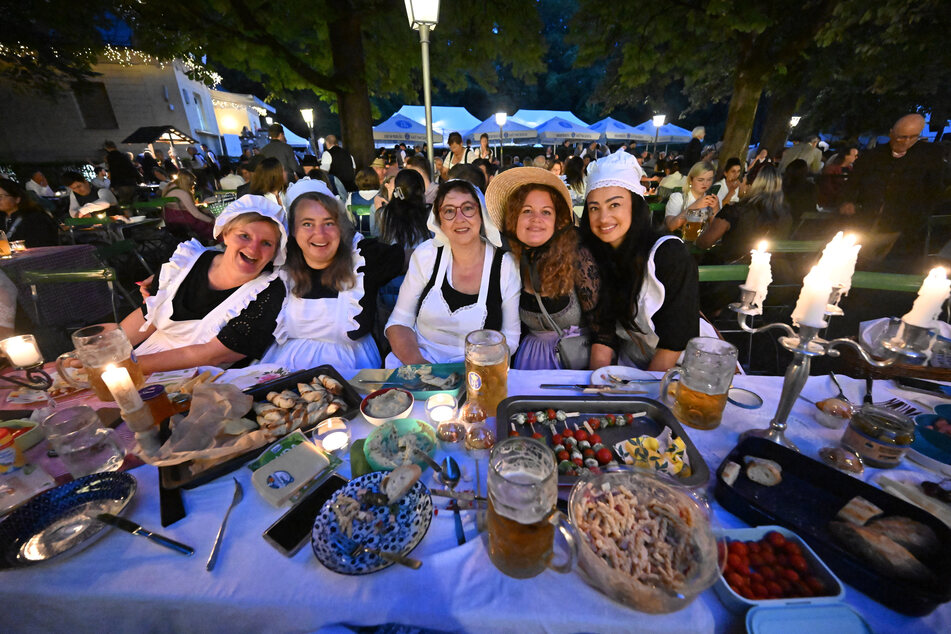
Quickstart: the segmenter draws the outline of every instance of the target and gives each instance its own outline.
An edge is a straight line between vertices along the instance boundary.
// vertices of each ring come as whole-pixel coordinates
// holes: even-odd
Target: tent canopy
[[[373,127],[373,138],[376,143],[383,143],[387,142],[394,143],[402,142],[419,143],[425,143],[427,139],[425,126],[399,113],[395,113],[388,119]],[[442,143],[442,135],[434,131],[433,143]]]
[[[569,111],[536,110],[520,109],[513,115],[509,117],[509,121],[513,121],[532,128],[536,128],[554,117],[558,117],[581,127],[587,128],[588,124]]]
[[[299,136],[296,134],[285,125],[284,130],[287,144],[294,148],[299,149],[303,148],[307,151],[310,151],[311,144],[310,140]]]
[[[586,126],[577,124],[559,117],[553,117],[535,128],[541,142],[546,143],[560,143],[565,140],[582,141],[598,141],[600,137],[600,133],[592,131]]]
[[[639,132],[649,135],[650,141],[654,141],[656,129],[657,135],[656,139],[658,143],[688,143],[692,137],[692,132],[670,123],[666,123],[658,128],[654,127],[652,119],[648,120],[634,127]]]
[[[123,140],[122,143],[129,144],[146,144],[158,142],[168,142],[186,144],[198,144],[199,142],[188,135],[169,125],[170,126],[149,126],[141,127]]]
[[[436,133],[447,139],[450,132],[457,132],[461,134],[479,125],[480,121],[463,107],[439,106],[432,106],[432,112],[434,136],[434,145],[444,141],[436,139]],[[405,105],[397,112],[425,127],[425,106]]]
[[[531,128],[508,119],[502,130],[502,138],[506,140],[516,140],[527,143],[537,138],[537,132]],[[470,140],[476,144],[483,133],[487,134],[491,141],[498,141],[500,129],[495,120],[495,114],[486,119],[480,124],[462,136],[466,139]]]
[[[648,135],[632,126],[616,120],[610,117],[607,117],[591,125],[588,129],[601,133],[600,141],[604,142],[629,140],[645,142],[653,141],[653,135]]]

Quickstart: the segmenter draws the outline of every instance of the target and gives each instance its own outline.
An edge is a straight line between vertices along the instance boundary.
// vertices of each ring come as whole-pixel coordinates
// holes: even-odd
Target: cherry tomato
[[[753,568],[760,569],[764,564],[764,560],[762,556],[758,553],[754,553],[749,556],[749,560],[750,564]]]
[[[777,598],[782,596],[782,588],[774,581],[767,581],[766,588],[770,596]]]
[[[789,596],[789,595],[793,589],[792,583],[788,580],[784,578],[780,578],[775,581],[780,586],[783,596]]]
[[[526,423],[529,424],[533,424],[537,421],[536,416],[534,412],[528,412],[526,415]]]
[[[557,445],[562,444],[563,438],[562,434],[555,433],[552,438],[552,443],[553,445]]]
[[[768,598],[769,594],[767,589],[765,585],[758,583],[752,583],[750,587],[752,594],[756,600]]]
[[[585,466],[582,458],[575,458],[571,461],[574,462],[577,466],[581,467]]]
[[[591,434],[588,439],[592,446],[598,444],[602,443],[602,441],[601,437],[597,434]]]
[[[760,546],[758,542],[753,541],[749,541],[745,543],[747,547],[750,554],[757,553],[760,551]]]
[[[727,558],[727,565],[734,570],[739,571],[743,570],[743,565],[742,560],[739,556],[734,554],[730,554]]]
[[[825,588],[823,582],[815,576],[807,576],[804,580],[810,589],[817,595],[823,594],[825,592]]]
[[[760,554],[760,555],[763,560],[764,564],[772,565],[776,563],[776,557],[772,550],[766,550]]]
[[[778,548],[784,547],[786,543],[785,537],[780,533],[776,531],[771,531],[764,537],[769,543],[771,545]]]
[[[783,574],[786,579],[792,582],[798,581],[800,578],[799,574],[794,570],[788,568],[783,570]]]
[[[607,448],[602,448],[596,452],[595,456],[599,463],[603,465],[609,463],[613,458],[611,451]]]
[[[747,599],[753,600],[756,598],[753,592],[749,586],[742,586],[736,590],[738,594]]]
[[[776,579],[776,573],[775,569],[770,566],[763,566],[757,569],[764,579],[768,581]]]
[[[591,466],[593,467],[588,467],[589,471],[594,474],[597,475],[602,473],[600,468],[597,466]]]
[[[796,543],[788,540],[784,548],[786,554],[790,556],[801,556],[802,552],[801,547]]]
[[[566,428],[562,433],[563,438],[574,438],[575,436],[575,431],[570,428]]]
[[[591,428],[596,430],[600,428],[601,424],[600,418],[592,417],[587,420],[587,422]]]
[[[556,418],[556,411],[550,408],[545,411],[549,420],[555,420]]]
[[[617,418],[615,415],[611,414],[607,414],[605,417],[608,421],[610,425],[617,425]]]
[[[748,584],[748,580],[744,577],[736,572],[729,572],[725,575],[725,579],[732,588],[736,589]]]
[[[587,431],[583,429],[578,429],[574,435],[575,439],[580,442],[588,439],[589,435]]]
[[[809,585],[804,582],[800,580],[800,581],[793,583],[794,587],[798,595],[805,597],[810,597],[816,594],[810,587]]]
[[[734,541],[729,544],[729,552],[735,554],[742,556],[745,556],[749,554],[749,550],[745,542],[738,541]]]
[[[750,575],[750,580],[751,584],[756,583],[761,584],[765,584],[765,578],[759,572],[755,572]]]
[[[625,420],[627,424],[631,424],[634,422],[635,418],[634,414],[629,413],[624,415],[624,420]]]
[[[596,458],[595,453],[593,449],[589,448],[585,448],[582,452],[583,458],[587,459],[590,458]]]
[[[544,439],[544,435],[538,432],[536,432],[532,434],[532,438],[537,439]]]
[[[805,558],[799,555],[793,555],[789,557],[789,563],[790,567],[800,573],[804,573],[808,572],[809,568],[808,563]]]
[[[570,455],[568,451],[563,450],[563,451],[558,452],[557,457],[560,463],[562,461],[570,460]]]
[[[784,567],[788,566],[788,559],[787,555],[781,553],[775,555],[777,565]]]

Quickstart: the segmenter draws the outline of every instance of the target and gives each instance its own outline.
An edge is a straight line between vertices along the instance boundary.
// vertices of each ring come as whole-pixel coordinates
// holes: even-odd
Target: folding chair
[[[371,205],[348,205],[347,208],[353,218],[355,226],[358,230],[366,236],[376,235],[376,228],[375,215]]]
[[[134,267],[129,266],[133,258],[139,262],[148,276],[154,275],[154,271],[138,251],[138,245],[131,240],[123,240],[107,245],[103,245],[97,248],[97,257],[103,265],[115,271],[121,270],[131,275],[125,279],[136,279]],[[137,307],[140,302],[136,302],[131,293],[117,277],[115,283],[123,296],[132,308]]]

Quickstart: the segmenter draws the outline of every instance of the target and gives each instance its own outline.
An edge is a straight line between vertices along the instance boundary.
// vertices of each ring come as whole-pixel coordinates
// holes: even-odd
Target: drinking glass
[[[78,406],[57,410],[45,419],[42,425],[45,436],[74,479],[97,472],[117,471],[123,463],[125,452],[118,442],[114,430],[102,427],[102,422],[94,410],[87,406]]]
[[[126,367],[136,389],[144,386],[144,376],[133,351],[132,346],[121,327],[113,322],[91,326],[77,330],[71,336],[76,350],[61,355],[56,362],[57,371],[66,382],[79,389],[92,388],[99,400],[106,402],[114,401],[112,394],[101,378],[102,371],[109,365]],[[63,366],[66,359],[78,359],[84,365],[88,378],[88,382],[79,381]]]
[[[478,402],[485,411],[488,417],[495,417],[498,403],[507,397],[507,377],[510,353],[503,334],[497,331],[485,329],[471,332],[467,335],[465,342],[465,364],[467,388],[467,397],[470,402]]]
[[[688,342],[681,364],[667,371],[661,384],[660,398],[667,404],[669,399],[668,388],[675,375],[681,375],[676,386],[672,410],[676,418],[682,423],[695,428],[705,430],[716,428],[720,423],[737,362],[737,348],[728,342],[712,337],[696,337]]]
[[[495,566],[506,575],[516,578],[529,578],[537,575],[549,567],[562,573],[571,571],[576,553],[576,543],[565,518],[556,508],[557,494],[557,470],[553,452],[538,440],[525,437],[511,437],[497,444],[493,449],[489,460],[488,477],[488,508],[487,517],[489,557]],[[554,532],[557,525],[569,548],[567,561],[559,563],[554,562]]]

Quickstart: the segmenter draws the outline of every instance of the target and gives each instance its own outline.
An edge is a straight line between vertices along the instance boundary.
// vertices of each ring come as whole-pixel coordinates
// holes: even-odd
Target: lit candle
[[[321,438],[321,443],[325,451],[331,452],[343,449],[347,447],[349,443],[349,439],[347,433],[344,431],[334,431]]]
[[[765,241],[761,241],[756,249],[751,251],[751,263],[744,287],[748,290],[754,291],[753,305],[761,307],[766,298],[768,287],[772,280],[770,260],[771,254],[767,251],[768,243]]]
[[[828,272],[817,264],[804,278],[802,288],[796,305],[792,315],[792,320],[801,326],[809,326],[819,328],[825,327],[824,315],[833,284],[828,277]]]
[[[10,337],[2,342],[3,351],[14,366],[21,368],[27,368],[42,363],[43,359],[41,354],[32,335]]]
[[[951,281],[947,276],[947,271],[942,267],[935,267],[928,274],[918,292],[918,296],[915,300],[911,311],[903,316],[903,320],[910,325],[926,328],[931,327],[943,305],[951,293]]]
[[[861,245],[856,245],[857,239],[854,234],[845,235],[840,230],[825,247],[818,264],[820,268],[824,269],[833,287],[841,285],[843,295],[848,293],[851,287],[851,280],[854,274],[857,258]]]
[[[451,406],[441,405],[429,410],[429,416],[432,422],[437,424],[445,422],[453,418],[455,414],[455,409]]]
[[[133,412],[144,406],[143,402],[131,379],[127,368],[110,364],[105,367],[101,374],[102,380],[112,394],[116,402],[123,412]]]

